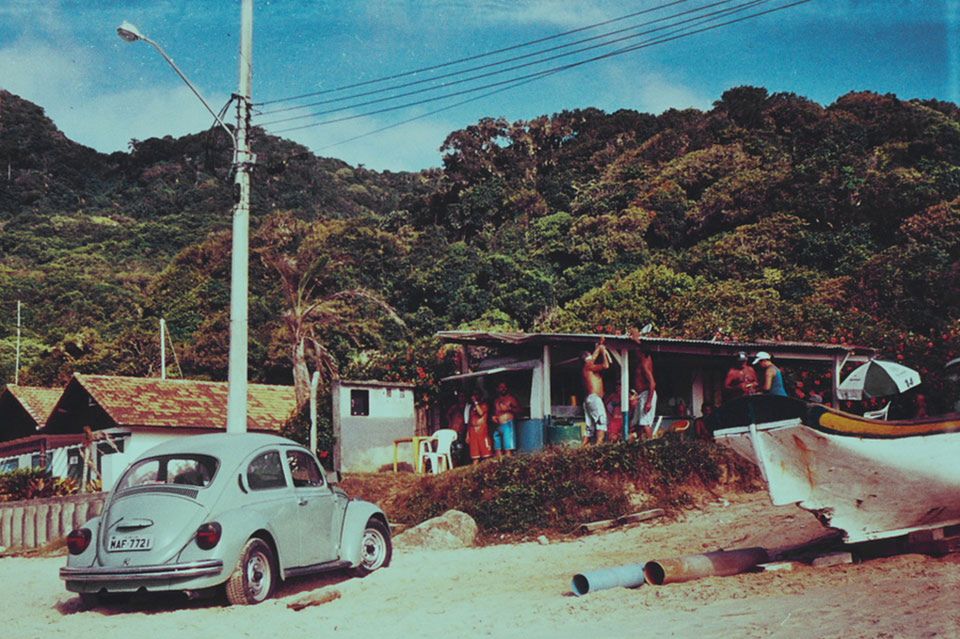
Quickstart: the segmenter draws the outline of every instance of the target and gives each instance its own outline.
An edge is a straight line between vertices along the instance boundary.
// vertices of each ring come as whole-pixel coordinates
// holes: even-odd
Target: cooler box
[[[546,441],[547,445],[563,445],[575,447],[582,444],[582,435],[584,424],[578,423],[572,424],[551,424],[546,429]]]

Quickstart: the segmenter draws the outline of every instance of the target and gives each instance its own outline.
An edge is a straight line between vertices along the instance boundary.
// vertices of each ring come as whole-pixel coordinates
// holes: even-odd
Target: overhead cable
[[[413,86],[436,82],[443,79],[458,76],[472,72],[491,68],[517,61],[547,54],[581,44],[606,38],[638,29],[642,27],[703,11],[714,7],[732,2],[735,0],[717,0],[716,2],[634,25],[548,48],[480,65],[438,75],[380,88],[302,104],[263,111],[259,111],[258,115],[263,116],[309,108],[397,90]],[[475,76],[471,79],[477,79],[537,64],[545,63],[558,58],[599,48],[654,32],[659,29],[654,29],[611,40],[539,61],[507,68],[500,71]],[[434,87],[422,90],[421,92],[439,89],[455,83],[442,83]],[[665,29],[676,25],[667,25],[660,28]],[[470,81],[469,77],[456,83]],[[407,93],[395,97],[401,97],[412,94]]]
[[[276,103],[306,98],[369,85],[427,72],[531,46],[595,28],[611,24],[687,2],[691,0],[673,0],[664,4],[585,26],[544,37],[486,52],[465,57],[450,61],[369,80],[287,97],[258,102],[253,106],[263,106]]]
[[[683,36],[675,36],[678,32],[698,24],[705,24],[775,0],[750,0],[741,4],[651,30],[651,32],[672,28],[673,30],[640,43],[575,62],[503,80],[389,107],[369,111],[364,114],[326,120],[316,124],[333,123],[355,118],[416,106],[433,101],[446,99],[512,83],[516,81],[537,77],[553,71],[561,71],[577,67],[592,62],[608,58],[676,39]],[[433,89],[420,89],[385,98],[381,98],[305,114],[286,117],[259,124],[264,127],[337,113],[427,92]],[[546,60],[526,63],[509,68],[446,83],[441,88],[457,85],[509,71],[551,61],[578,52],[569,52]],[[690,32],[699,33],[703,29]]]
[[[428,115],[471,102],[574,68],[593,62],[687,37],[742,22],[765,15],[781,11],[810,2],[812,0],[796,0],[786,4],[682,33],[662,36],[658,39],[626,47],[591,58],[486,86],[435,97],[358,114],[280,129],[272,132],[276,134],[357,119],[386,112],[407,108],[464,94],[492,86],[506,85],[494,91],[488,92],[442,109],[381,128],[351,139],[350,141],[402,125]],[[751,5],[771,0],[754,0]]]

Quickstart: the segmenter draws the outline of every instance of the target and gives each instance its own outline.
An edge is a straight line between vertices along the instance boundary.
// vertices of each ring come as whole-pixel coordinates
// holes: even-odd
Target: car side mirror
[[[331,471],[327,473],[327,477],[328,483],[333,484],[339,484],[341,481],[341,474],[337,471]]]

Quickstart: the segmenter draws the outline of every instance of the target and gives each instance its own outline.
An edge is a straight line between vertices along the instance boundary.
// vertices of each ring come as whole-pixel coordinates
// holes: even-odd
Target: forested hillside
[[[741,86],[724,93],[709,112],[671,110],[657,116],[629,111],[576,110],[519,122],[488,118],[447,137],[442,169],[415,174],[378,173],[313,155],[304,148],[257,131],[251,245],[251,379],[289,384],[295,358],[332,373],[410,379],[429,399],[441,367],[432,333],[458,327],[619,331],[653,322],[655,334],[678,337],[792,339],[868,343],[919,368],[934,384],[945,361],[960,354],[960,114],[955,104],[854,92],[825,107],[795,95]],[[220,132],[132,142],[129,153],[101,154],[67,140],[36,106],[3,92],[0,120],[0,382],[12,379],[15,301],[25,304],[25,366],[21,379],[37,384],[58,384],[74,371],[155,375],[158,363],[157,319],[167,318],[185,376],[226,378],[231,190],[228,142]]]

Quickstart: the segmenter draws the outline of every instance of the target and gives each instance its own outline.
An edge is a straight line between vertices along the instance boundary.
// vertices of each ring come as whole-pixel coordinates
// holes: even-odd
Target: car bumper
[[[64,567],[60,569],[60,578],[69,582],[100,583],[135,582],[146,582],[176,580],[186,580],[219,575],[223,570],[223,561],[211,559],[177,564],[149,565],[144,566],[80,567]]]

